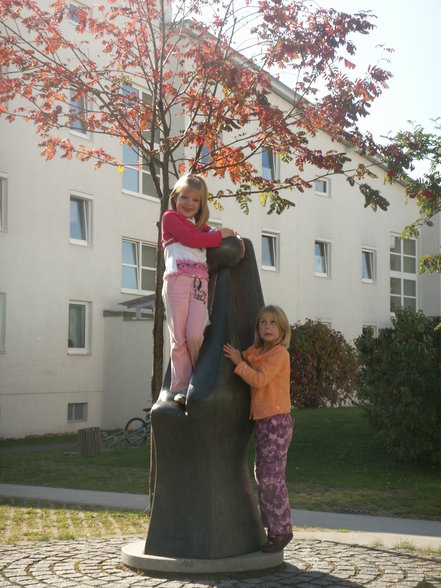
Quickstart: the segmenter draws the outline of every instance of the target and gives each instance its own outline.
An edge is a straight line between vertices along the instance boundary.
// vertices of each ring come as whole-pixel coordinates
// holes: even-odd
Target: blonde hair
[[[289,347],[291,336],[291,328],[289,324],[288,319],[284,311],[279,306],[273,305],[269,305],[262,308],[257,315],[255,327],[255,337],[254,344],[259,347],[264,344],[259,334],[259,323],[264,313],[271,313],[275,317],[278,328],[280,332],[280,340],[276,342],[288,349]]]
[[[209,217],[208,200],[208,189],[205,180],[199,175],[188,174],[179,178],[175,184],[170,194],[169,203],[170,207],[174,210],[176,210],[176,201],[177,197],[189,189],[197,189],[200,193],[200,207],[194,218],[196,226],[199,227],[207,223]]]

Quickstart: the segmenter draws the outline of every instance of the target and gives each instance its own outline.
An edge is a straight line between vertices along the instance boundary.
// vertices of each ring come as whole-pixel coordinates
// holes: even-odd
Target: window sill
[[[68,348],[67,353],[67,355],[76,356],[90,356],[92,355],[91,351],[83,349]]]
[[[70,134],[74,136],[79,138],[89,140],[87,141],[92,141],[93,139],[92,135],[89,133],[83,133],[77,130],[71,129],[70,130]]]
[[[121,293],[124,294],[126,294],[138,296],[145,296],[154,294],[154,291],[133,290],[129,289],[121,289]]]
[[[124,195],[136,197],[141,199],[151,201],[159,204],[160,201],[158,197],[150,195],[142,194],[138,192],[134,192],[126,189],[122,189],[122,192]]]
[[[72,239],[69,239],[69,242],[74,245],[78,245],[84,247],[91,247],[91,245],[89,242],[81,240],[74,239],[70,238]]]
[[[314,275],[315,277],[322,278],[326,278],[330,279],[331,277],[332,276],[328,274],[316,273],[315,271]]]
[[[277,267],[273,266],[269,266],[261,265],[261,269],[263,270],[275,272],[279,272],[279,269]]]

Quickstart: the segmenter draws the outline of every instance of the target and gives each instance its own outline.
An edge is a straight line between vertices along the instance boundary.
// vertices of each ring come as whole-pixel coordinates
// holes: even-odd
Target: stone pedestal
[[[173,558],[145,555],[144,550],[145,542],[141,540],[127,545],[122,548],[122,560],[124,564],[133,569],[140,570],[154,574],[158,573],[186,575],[196,574],[200,575],[223,574],[234,574],[275,569],[283,565],[283,552],[269,554],[259,551],[236,557],[216,559],[195,559]]]

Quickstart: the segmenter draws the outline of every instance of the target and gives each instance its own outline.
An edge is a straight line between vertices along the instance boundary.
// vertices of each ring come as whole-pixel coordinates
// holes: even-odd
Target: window
[[[330,277],[330,248],[331,244],[328,242],[315,240],[315,248],[314,271],[316,276],[325,277]]]
[[[85,354],[90,352],[90,302],[70,301],[69,306],[68,331],[68,353],[73,354]]]
[[[149,168],[146,158],[139,154],[138,149],[125,142],[122,147],[122,162],[125,168],[122,174],[122,187],[124,191],[141,196],[155,196],[156,192]],[[122,89],[123,95],[132,97],[134,94],[138,99],[140,98],[145,105],[151,104],[151,96],[146,93],[127,85],[123,85]],[[142,134],[143,141],[150,141],[150,132],[145,130]],[[160,173],[160,169],[158,165],[157,170],[158,176]],[[133,103],[128,101],[129,106],[133,106]]]
[[[391,235],[390,240],[390,311],[394,313],[396,308],[405,307],[417,310],[417,282],[416,278],[417,266],[417,262],[416,241],[412,239],[402,239],[396,235]]]
[[[362,281],[366,283],[374,283],[375,279],[375,251],[368,249],[362,249]]]
[[[262,268],[267,269],[278,270],[279,266],[279,261],[278,257],[279,253],[279,235],[274,233],[264,232],[262,235],[262,249],[261,260]]]
[[[79,23],[84,17],[87,13],[87,8],[76,3],[70,2],[69,5],[69,20],[74,23]]]
[[[76,132],[82,135],[88,135],[87,126],[87,95],[81,95],[75,90],[71,88],[70,93],[70,111],[71,119],[70,126],[71,130]]]
[[[376,325],[372,324],[366,324],[362,325],[362,334],[365,335],[369,333],[371,333],[373,337],[377,337],[377,334],[378,330]]]
[[[91,220],[92,202],[89,200],[77,195],[71,195],[70,200],[70,242],[72,243],[91,246]]]
[[[2,107],[4,108],[4,112],[8,111],[9,102],[12,97],[13,96],[10,96],[6,90],[4,90],[2,98]],[[7,80],[11,78],[10,74],[9,67],[5,65],[0,65],[0,77],[1,77],[5,80]]]
[[[143,294],[153,293],[155,289],[156,265],[156,246],[147,243],[126,239],[122,239],[122,291]]]
[[[6,350],[6,294],[0,292],[0,353],[4,353]]]
[[[314,192],[319,195],[325,196],[329,196],[330,194],[330,183],[328,179],[319,179],[314,182]]]
[[[262,177],[268,180],[275,181],[279,175],[279,159],[274,153],[271,147],[262,147]]]
[[[210,218],[208,223],[213,229],[217,230],[222,228],[223,224],[221,220],[215,219],[211,217]]]
[[[0,230],[7,230],[7,178],[4,174],[0,174]]]
[[[88,403],[69,403],[68,405],[67,418],[68,422],[82,422],[87,421],[88,413]]]
[[[202,145],[199,161],[200,165],[208,165],[211,161],[211,153],[213,150],[213,146],[206,140],[205,139]]]

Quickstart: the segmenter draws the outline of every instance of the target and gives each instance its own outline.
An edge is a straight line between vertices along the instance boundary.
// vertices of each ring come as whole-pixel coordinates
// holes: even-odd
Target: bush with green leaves
[[[397,309],[392,328],[382,329],[376,339],[370,331],[361,336],[355,341],[361,365],[358,377],[358,397],[363,403],[380,440],[388,451],[401,460],[441,463],[441,330],[435,329],[440,320],[426,317],[421,311],[417,312],[407,309]]]
[[[352,400],[355,394],[355,387],[358,364],[355,351],[340,332],[332,329],[323,323],[309,319],[303,324],[297,323],[291,327],[291,341],[289,350],[291,359],[291,381],[290,386],[292,405],[297,408],[316,408],[324,406],[338,406],[347,403]]]

